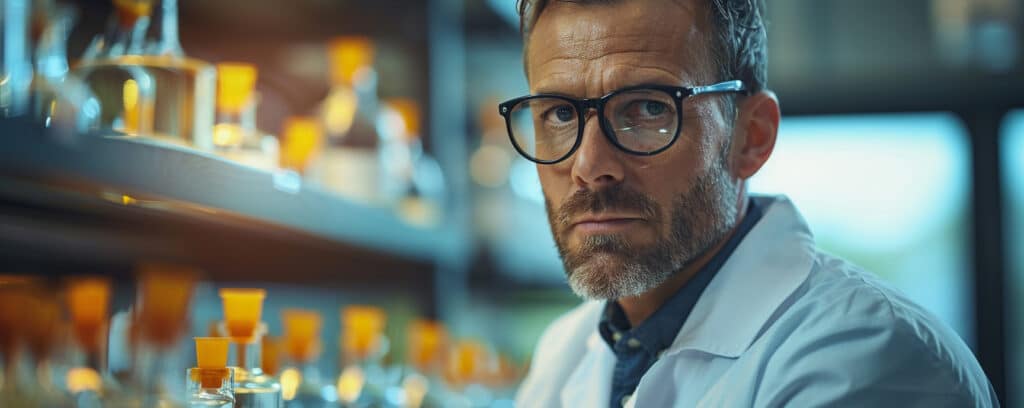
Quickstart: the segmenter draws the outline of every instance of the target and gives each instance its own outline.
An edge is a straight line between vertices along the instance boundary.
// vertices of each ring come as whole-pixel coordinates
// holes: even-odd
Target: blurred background
[[[371,305],[384,314],[374,335],[373,365],[387,369],[410,366],[448,391],[443,400],[470,406],[506,406],[545,325],[580,302],[568,289],[547,222],[535,167],[513,151],[496,103],[529,92],[522,71],[518,18],[513,0],[295,0],[291,1],[1,0],[3,79],[0,85],[0,269],[10,286],[69,298],[75,276],[105,277],[112,316],[142,302],[144,263],[157,262],[196,272],[185,328],[166,350],[171,381],[184,390],[180,373],[193,364],[191,335],[204,335],[224,315],[218,289],[237,286],[266,289],[262,318],[270,336],[288,336],[282,310],[297,307],[320,315],[317,358],[285,357],[293,366],[313,366],[325,379],[319,392],[336,402],[367,402],[343,393],[352,361],[344,333],[357,332],[341,316],[354,305]],[[776,0],[768,3],[769,87],[780,95],[784,117],[775,154],[750,184],[754,192],[789,195],[807,219],[820,246],[883,277],[952,326],[975,353],[1006,406],[1024,406],[1024,304],[1024,132],[1024,2],[1017,0],[918,0],[890,1]],[[446,347],[426,353],[442,362],[436,373],[417,361],[418,322],[442,322]],[[387,372],[375,380],[376,396],[395,406],[411,406],[407,372]],[[69,351],[51,358],[66,372],[83,361]],[[108,371],[131,362],[117,362],[112,332]],[[55,387],[67,389],[72,376],[56,374]],[[23,364],[11,352],[4,368]],[[292,378],[278,373],[277,379],[286,389]]]

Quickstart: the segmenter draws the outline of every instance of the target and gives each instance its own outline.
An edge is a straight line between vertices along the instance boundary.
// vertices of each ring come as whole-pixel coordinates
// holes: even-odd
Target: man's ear
[[[748,179],[758,172],[773,152],[780,122],[780,110],[777,96],[772,91],[764,90],[742,98],[738,102],[736,118],[734,125],[734,140],[731,155],[733,159],[732,167],[735,176],[741,179]]]

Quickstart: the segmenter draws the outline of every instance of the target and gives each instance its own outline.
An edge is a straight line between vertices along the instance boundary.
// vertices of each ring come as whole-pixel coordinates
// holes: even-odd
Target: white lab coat
[[[633,395],[624,402],[626,407],[784,407],[853,406],[861,407],[905,406],[938,407],[998,406],[994,391],[968,347],[948,326],[892,288],[852,264],[817,251],[805,221],[789,200],[783,197],[755,197],[764,214],[706,288],[676,338],[643,377]],[[552,323],[541,337],[529,373],[517,395],[517,407],[608,407],[615,356],[596,330],[604,302],[586,302]]]

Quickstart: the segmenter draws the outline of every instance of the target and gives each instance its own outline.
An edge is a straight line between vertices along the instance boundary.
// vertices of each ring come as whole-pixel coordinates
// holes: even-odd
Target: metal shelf
[[[294,173],[272,173],[239,165],[212,155],[168,144],[127,137],[83,135],[71,143],[60,143],[33,126],[19,122],[0,121],[0,259],[15,265],[51,265],[56,269],[100,265],[122,265],[147,259],[163,259],[191,263],[206,269],[214,280],[240,279],[350,286],[386,284],[420,289],[432,286],[437,254],[452,242],[441,228],[426,229],[406,224],[388,208],[376,208],[355,203],[303,184]]]

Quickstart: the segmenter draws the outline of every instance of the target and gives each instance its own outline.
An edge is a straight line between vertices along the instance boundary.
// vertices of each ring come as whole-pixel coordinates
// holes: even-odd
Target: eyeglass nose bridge
[[[582,99],[577,101],[580,109],[584,113],[592,109],[600,111],[603,108],[601,99]]]
[[[592,99],[583,99],[577,100],[577,108],[579,111],[578,115],[581,119],[580,129],[581,133],[589,117],[588,113],[592,110],[597,117],[602,130],[607,132],[606,128],[607,122],[604,117],[604,108],[605,98],[594,98]]]
[[[582,141],[587,123],[590,118],[589,113],[593,110],[599,128],[603,137],[614,146],[622,150],[622,148],[610,123],[604,115],[604,105],[609,96],[599,98],[577,100],[577,104],[578,114],[580,119],[577,142],[570,154],[575,153]]]

